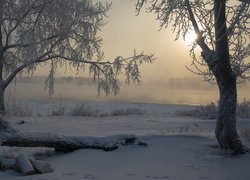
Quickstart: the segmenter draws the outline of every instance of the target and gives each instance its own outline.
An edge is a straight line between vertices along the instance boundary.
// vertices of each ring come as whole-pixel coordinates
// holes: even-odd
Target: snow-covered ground
[[[149,145],[148,147],[132,146],[123,147],[111,152],[106,152],[98,150],[78,150],[72,153],[64,154],[54,154],[49,150],[45,148],[16,148],[0,147],[0,153],[12,155],[17,155],[24,152],[30,155],[39,153],[45,155],[43,158],[49,161],[55,169],[53,173],[23,177],[13,171],[0,172],[0,179],[7,180],[17,179],[24,180],[83,180],[87,179],[110,180],[139,180],[156,179],[163,180],[167,179],[180,180],[212,179],[217,180],[250,180],[250,155],[246,155],[237,157],[232,157],[229,153],[223,152],[211,146],[216,144],[213,133],[215,125],[215,120],[210,120],[188,117],[179,116],[174,112],[182,110],[192,110],[194,106],[182,105],[150,104],[127,103],[115,102],[88,102],[88,104],[106,114],[105,116],[93,117],[72,116],[66,113],[64,116],[46,116],[51,113],[51,109],[54,105],[43,103],[38,103],[32,102],[33,114],[28,117],[20,117],[6,116],[5,119],[9,121],[14,127],[22,131],[32,133],[54,133],[66,135],[102,137],[111,135],[132,134],[138,136]],[[126,115],[114,116],[106,115],[117,109],[138,109],[141,114],[135,115]],[[250,119],[239,119],[238,124],[239,130],[243,129],[250,128]],[[64,106],[67,110],[74,107],[72,102]],[[18,124],[19,120],[24,120],[24,124]],[[248,141],[244,142],[250,146]]]

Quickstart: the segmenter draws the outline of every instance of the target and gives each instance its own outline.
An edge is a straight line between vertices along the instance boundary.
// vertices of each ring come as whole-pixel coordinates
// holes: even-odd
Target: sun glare
[[[190,45],[195,41],[197,37],[196,33],[192,32],[193,33],[189,32],[191,33],[187,33],[184,40],[186,44],[187,43],[189,45]]]

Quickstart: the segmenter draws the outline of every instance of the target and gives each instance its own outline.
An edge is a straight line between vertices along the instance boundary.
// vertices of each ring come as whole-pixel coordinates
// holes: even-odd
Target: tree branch
[[[18,67],[5,79],[7,80],[4,80],[4,88],[6,88],[11,82],[19,72],[23,70],[25,68],[35,63],[41,62],[44,62],[50,59],[51,58],[46,58],[45,57],[49,55],[52,52],[50,51],[49,51],[44,54],[31,61],[29,61]],[[44,61],[41,61],[44,57],[46,59],[42,60]]]
[[[194,28],[196,35],[197,33],[197,37],[196,41],[197,43],[201,48],[204,52],[206,52],[211,51],[205,42],[204,39],[202,32],[201,32],[195,19],[195,17],[193,13],[192,8],[191,8],[189,0],[185,0],[185,4],[187,8],[189,14],[190,20]]]
[[[43,4],[36,6],[35,5],[38,0],[35,0],[31,5],[30,9],[29,7],[28,9],[17,21],[13,28],[6,34],[6,45],[4,46],[8,47],[9,40],[9,36],[10,37],[12,32],[16,30],[16,29],[20,24],[21,22],[22,24],[24,17],[25,19],[28,14],[29,16],[29,14],[32,10],[33,9],[37,8],[41,6],[43,10],[44,8],[44,7],[53,1],[55,0],[51,0],[47,2],[45,1]],[[36,24],[35,22],[34,26]]]
[[[46,6],[47,5],[54,1],[55,0],[52,0],[48,1],[49,2],[43,4],[39,12],[38,13],[37,17],[35,19],[33,27],[33,32],[35,29],[35,27],[38,21],[38,20]]]
[[[237,12],[236,16],[234,17],[232,22],[228,28],[227,29],[227,33],[228,35],[232,34],[233,31],[236,26],[236,25],[240,23],[242,19],[244,19],[246,16],[247,15],[249,16],[249,13],[248,15],[247,13],[250,6],[250,3],[246,3],[245,1],[242,1],[242,3],[238,9],[239,10],[234,11]],[[245,10],[246,12],[245,14],[244,12]]]
[[[201,31],[200,30],[196,21],[191,7],[190,4],[189,0],[185,0],[185,4],[187,8],[189,14],[190,20],[194,28],[195,32],[197,35],[196,43],[199,45],[202,50],[202,56],[205,60],[211,70],[213,70],[215,66],[217,59],[215,52],[209,48],[205,42],[204,38]]]
[[[239,0],[237,1],[241,1],[241,2],[250,4],[250,0]]]
[[[6,45],[4,46],[8,46],[9,40],[9,38],[11,34],[19,25],[22,21],[29,13],[34,7],[35,3],[38,1],[36,0],[32,3],[32,5],[20,18],[16,23],[14,27],[6,34]]]
[[[41,41],[28,43],[26,44],[18,43],[20,44],[14,44],[3,47],[3,50],[6,51],[9,49],[19,47],[23,47],[23,48],[39,44],[53,39],[56,38],[65,36],[67,34],[58,34],[42,39]]]

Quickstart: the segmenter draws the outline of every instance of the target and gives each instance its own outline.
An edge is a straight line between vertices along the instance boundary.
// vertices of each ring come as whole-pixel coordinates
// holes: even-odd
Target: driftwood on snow
[[[116,149],[122,145],[132,145],[130,144],[139,145],[147,145],[146,143],[139,141],[137,137],[133,135],[121,135],[105,137],[88,137],[70,136],[66,136],[44,133],[21,133],[10,127],[8,123],[0,117],[0,146],[21,147],[44,147],[53,148],[57,151],[68,152],[74,151],[80,149],[98,149],[106,151],[111,151]]]
[[[116,136],[101,138],[76,137],[69,137],[63,136],[49,135],[49,137],[46,133],[45,136],[40,136],[34,137],[25,135],[15,134],[10,134],[12,135],[7,137],[9,138],[4,139],[1,145],[3,146],[18,147],[44,147],[53,148],[56,150],[54,151],[71,152],[80,149],[98,149],[106,151],[112,151],[118,148],[119,146],[124,145],[129,145],[133,144],[140,145],[146,145],[146,143],[140,142],[136,137],[132,135]],[[106,142],[102,142],[101,140],[106,140]],[[111,137],[110,142],[109,141],[109,137],[110,139]]]

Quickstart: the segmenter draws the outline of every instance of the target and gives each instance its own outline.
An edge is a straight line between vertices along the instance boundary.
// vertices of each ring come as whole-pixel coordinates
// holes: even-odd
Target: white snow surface
[[[43,109],[43,116],[17,117],[9,116],[5,117],[13,126],[23,132],[30,133],[54,133],[68,136],[80,136],[96,138],[118,135],[125,135],[134,134],[149,145],[148,147],[136,146],[123,146],[114,151],[108,152],[97,150],[86,149],[64,154],[54,154],[52,150],[47,148],[20,148],[0,147],[0,155],[17,156],[24,153],[30,156],[39,154],[41,159],[50,162],[55,171],[47,174],[27,176],[23,176],[13,171],[8,171],[0,172],[0,180],[98,180],[183,180],[198,180],[202,179],[215,180],[250,180],[250,154],[234,157],[229,152],[223,152],[218,149],[211,147],[217,143],[214,137],[215,120],[207,120],[196,118],[178,116],[174,113],[178,110],[186,110],[194,108],[193,106],[183,105],[147,104],[105,102],[94,102],[104,113],[116,108],[141,108],[145,113],[141,115],[93,117],[69,116],[47,116],[46,103],[36,103],[32,102],[35,109]],[[238,129],[243,129],[250,128],[250,119],[238,119]],[[17,124],[19,120],[24,120],[24,124]],[[246,145],[250,146],[249,141],[243,141]]]

